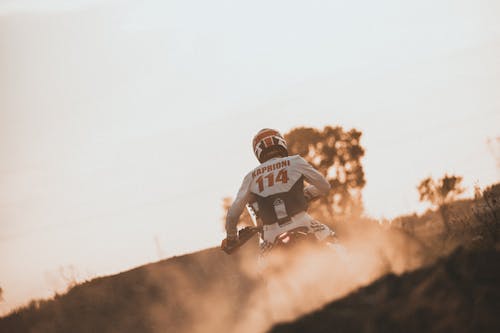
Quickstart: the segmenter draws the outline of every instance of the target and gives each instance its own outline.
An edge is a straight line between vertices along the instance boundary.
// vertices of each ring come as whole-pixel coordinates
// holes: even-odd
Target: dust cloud
[[[397,274],[421,266],[425,261],[421,245],[407,236],[391,229],[384,229],[383,226],[363,223],[357,224],[353,223],[342,227],[340,240],[347,252],[343,254],[331,248],[319,248],[302,247],[280,253],[276,251],[272,252],[262,260],[258,260],[258,253],[256,241],[243,247],[237,254],[229,256],[219,250],[206,254],[196,263],[186,263],[174,270],[168,270],[170,285],[164,288],[169,291],[163,302],[148,309],[154,332],[170,331],[199,333],[204,332],[238,332],[245,333],[266,332],[276,323],[295,319],[299,316],[319,308],[326,303],[343,296],[371,282],[386,273],[392,272]],[[155,271],[148,277],[152,279],[161,278],[165,282],[165,276]]]

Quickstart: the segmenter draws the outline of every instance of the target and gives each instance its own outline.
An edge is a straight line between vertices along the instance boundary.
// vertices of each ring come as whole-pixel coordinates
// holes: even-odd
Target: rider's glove
[[[228,235],[226,239],[223,240],[221,245],[221,249],[227,252],[232,252],[231,250],[235,248],[238,244],[238,237],[236,236],[232,236],[232,237]]]
[[[226,245],[231,248],[237,245],[238,243],[238,236],[229,237],[231,236],[229,236],[225,239],[227,240]]]

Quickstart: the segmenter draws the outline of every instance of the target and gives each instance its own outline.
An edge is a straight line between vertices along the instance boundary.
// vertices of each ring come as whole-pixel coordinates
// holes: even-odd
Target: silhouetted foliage
[[[327,178],[332,188],[330,195],[320,200],[330,218],[334,213],[345,215],[360,215],[362,208],[361,191],[366,182],[361,160],[365,152],[360,143],[362,132],[355,129],[346,131],[341,127],[326,126],[323,130],[307,127],[296,128],[285,134],[290,154],[298,154],[302,156]]]
[[[430,177],[426,178],[419,184],[418,189],[420,196],[420,201],[428,201],[434,205],[441,205],[455,199],[457,195],[461,194],[464,190],[460,185],[463,177],[451,175],[451,176],[446,175],[440,179],[436,181]]]
[[[0,286],[0,302],[3,301],[3,290]]]
[[[447,204],[456,199],[457,196],[464,192],[464,189],[461,185],[463,177],[459,176],[444,174],[446,175],[436,181],[431,176],[421,181],[417,188],[420,196],[419,200],[428,202],[439,209],[447,232],[450,229],[447,211]]]
[[[497,208],[500,204],[499,197],[500,199],[500,183],[497,183],[486,188],[482,193],[482,195],[485,201],[489,207],[493,210]]]
[[[477,220],[481,222],[485,231],[486,236],[491,238],[491,239],[495,244],[498,239],[500,226],[500,183],[498,183],[481,190],[480,186],[475,186],[475,205],[473,212]]]

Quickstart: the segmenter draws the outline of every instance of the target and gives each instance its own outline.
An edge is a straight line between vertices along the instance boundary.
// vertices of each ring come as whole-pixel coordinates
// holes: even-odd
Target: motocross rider
[[[307,201],[320,196],[326,195],[330,189],[330,185],[323,175],[316,170],[306,161],[298,155],[289,156],[286,141],[277,130],[265,128],[258,132],[253,139],[253,151],[261,164],[248,173],[245,177],[235,199],[226,216],[226,230],[227,236],[222,245],[227,248],[232,248],[238,245],[237,225],[239,218],[247,203],[255,200],[258,206],[259,216],[263,225],[263,239],[264,243],[272,244],[279,235],[286,231],[305,226],[318,240],[322,240],[334,234],[327,226],[318,222],[306,213]],[[309,185],[304,187],[304,179]]]

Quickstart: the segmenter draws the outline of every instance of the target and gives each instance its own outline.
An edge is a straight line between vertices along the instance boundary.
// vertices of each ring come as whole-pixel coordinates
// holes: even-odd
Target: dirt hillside
[[[500,251],[468,252],[460,248],[448,258],[443,259],[431,266],[398,276],[389,274],[343,299],[330,303],[321,309],[290,323],[277,325],[270,333],[371,332],[500,332]]]

